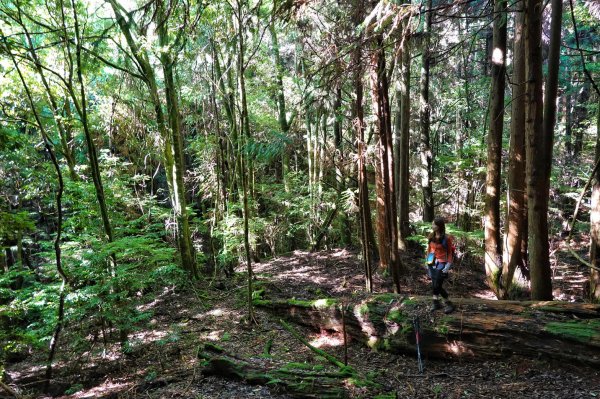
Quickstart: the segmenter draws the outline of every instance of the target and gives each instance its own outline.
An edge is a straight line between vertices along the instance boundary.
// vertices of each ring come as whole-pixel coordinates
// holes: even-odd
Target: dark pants
[[[445,272],[444,274],[442,271],[444,264],[440,264],[429,268],[432,284],[433,291],[433,295],[441,295],[444,299],[448,299],[448,294],[444,288],[442,287],[443,283],[447,276]]]

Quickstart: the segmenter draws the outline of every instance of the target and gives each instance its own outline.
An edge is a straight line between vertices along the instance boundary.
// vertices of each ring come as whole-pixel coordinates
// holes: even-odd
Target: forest
[[[590,0],[0,0],[0,398],[569,398],[600,397],[600,1]],[[427,252],[435,253],[433,266],[426,264]]]

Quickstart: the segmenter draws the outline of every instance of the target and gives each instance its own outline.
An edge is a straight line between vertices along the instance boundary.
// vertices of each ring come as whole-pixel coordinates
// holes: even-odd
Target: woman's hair
[[[440,243],[443,236],[444,238],[445,232],[445,222],[444,218],[440,217],[436,217],[433,222],[438,228],[439,234],[440,232]],[[436,239],[435,235],[435,231],[431,231],[428,237],[429,241],[433,241],[438,242]]]

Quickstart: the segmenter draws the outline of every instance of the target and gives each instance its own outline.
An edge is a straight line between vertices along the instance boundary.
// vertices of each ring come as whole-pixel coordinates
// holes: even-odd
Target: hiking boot
[[[448,301],[445,303],[444,312],[446,314],[452,313],[455,309],[455,307],[452,302]]]
[[[433,302],[430,308],[430,311],[434,311],[442,308],[441,304],[439,300],[433,300]]]

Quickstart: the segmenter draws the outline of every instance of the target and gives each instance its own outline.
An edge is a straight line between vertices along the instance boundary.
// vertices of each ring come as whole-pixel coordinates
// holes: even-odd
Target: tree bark
[[[499,297],[503,299],[508,299],[511,288],[514,284],[523,286],[524,282],[521,273],[515,278],[515,271],[523,266],[523,260],[521,251],[522,241],[526,235],[522,228],[525,220],[525,145],[525,78],[524,51],[523,0],[516,3],[515,26],[513,68],[512,81],[513,85],[512,96],[512,110],[510,138],[507,202],[508,205],[504,251],[503,256],[502,275],[498,289]]]
[[[485,205],[485,267],[488,286],[497,294],[500,276],[502,248],[500,237],[500,190],[501,174],[502,140],[504,123],[504,101],[506,62],[507,23],[506,0],[496,0],[494,7],[493,34],[493,44],[491,68],[492,77],[490,117],[490,125],[487,140],[487,167]]]
[[[230,79],[228,74],[222,72],[219,52],[215,43],[211,41],[213,51],[215,71],[218,79],[218,83],[226,113],[229,130],[231,136],[230,140],[225,140],[225,136],[221,142],[223,156],[224,178],[223,182],[225,191],[224,200],[225,202],[231,197],[235,198],[236,186],[235,171],[229,171],[229,165],[236,165],[232,159],[233,155],[232,143],[237,143],[237,134],[238,128],[235,116],[234,93],[230,88],[230,84],[225,85],[225,80],[229,81]]]
[[[284,66],[280,54],[279,44],[275,27],[275,22],[269,23],[269,27],[272,43],[272,51],[273,61],[275,65],[276,73],[277,100],[278,122],[282,135],[287,136],[290,128],[286,113],[286,109],[285,92],[283,84],[283,76]],[[288,175],[289,171],[289,155],[287,147],[282,150],[281,165],[281,175],[285,191],[289,191]]]
[[[400,106],[399,115],[400,120],[399,133],[400,137],[399,144],[399,156],[398,201],[398,212],[400,241],[401,249],[406,249],[406,239],[410,235],[409,214],[409,196],[410,192],[409,175],[410,167],[409,163],[410,155],[410,150],[409,146],[410,138],[410,98],[411,54],[410,50],[409,39],[406,37],[402,51],[400,74],[400,88],[399,92]]]
[[[400,292],[400,278],[401,266],[398,249],[397,209],[394,182],[394,166],[391,121],[389,98],[389,86],[387,81],[384,50],[382,36],[375,37],[374,50],[371,55],[371,66],[370,75],[373,109],[376,116],[376,130],[378,138],[378,165],[376,169],[377,175],[376,185],[377,189],[377,219],[380,262],[383,269],[390,267],[395,292]]]
[[[267,366],[262,362],[241,359],[233,355],[219,351],[211,350],[212,354],[208,351],[200,353],[199,357],[205,360],[201,373],[205,376],[213,375],[233,380],[243,381],[250,385],[268,385],[295,397],[308,398],[344,398],[349,396],[344,387],[347,380],[353,374],[346,372],[334,372],[316,371],[283,366],[279,368]]]
[[[570,159],[573,153],[572,133],[573,129],[572,126],[573,122],[572,118],[573,114],[572,109],[572,85],[571,81],[572,77],[567,80],[564,96],[564,107],[563,120],[565,128],[565,149],[564,149],[566,158]],[[572,76],[572,72],[567,66],[566,71],[566,76]]]
[[[346,183],[344,173],[345,158],[344,155],[343,141],[342,120],[343,116],[342,109],[342,89],[341,84],[336,88],[332,111],[334,120],[333,125],[334,144],[336,149],[334,158],[335,168],[336,190],[339,197],[346,189]],[[348,215],[343,207],[339,211],[339,220],[341,227],[341,240],[343,246],[348,247],[352,245],[352,232]]]
[[[173,161],[172,174],[173,191],[172,196],[174,200],[173,207],[178,227],[178,241],[182,266],[194,279],[198,279],[198,272],[195,260],[188,214],[184,179],[185,169],[185,159],[182,133],[180,123],[179,107],[174,77],[175,61],[171,58],[170,43],[167,20],[160,20],[156,22],[159,26],[158,33],[159,46],[164,49],[160,54],[160,61],[163,69],[168,120],[170,130],[171,146],[169,150],[172,154]],[[161,19],[163,15],[167,15],[161,2],[158,14]]]
[[[588,116],[587,105],[590,95],[590,90],[589,83],[585,81],[578,93],[576,102],[574,106],[573,114],[575,127],[574,132],[573,155],[573,159],[577,159],[580,155],[583,148],[583,135],[586,128],[584,121],[586,121]]]
[[[543,128],[543,91],[541,35],[542,31],[542,15],[543,5],[541,0],[525,0],[526,38],[525,43],[527,88],[526,111],[526,124],[527,146],[526,152],[527,176],[529,252],[529,263],[531,274],[531,298],[537,300],[545,300],[552,299],[551,271],[549,257],[548,212],[550,157],[552,138],[552,131],[548,131]],[[555,95],[547,97],[552,101],[555,99]],[[553,17],[553,23],[557,22]]]
[[[420,140],[421,176],[421,187],[423,198],[423,222],[433,222],[435,209],[434,208],[432,179],[433,177],[433,156],[430,141],[430,113],[429,90],[430,68],[430,39],[432,28],[432,0],[427,0],[426,17],[422,54],[422,62],[420,82]]]
[[[591,236],[590,259],[592,264],[596,269],[590,269],[590,299],[595,302],[600,302],[600,273],[597,268],[600,268],[600,168],[594,176],[594,181],[592,190],[590,215],[591,221]],[[595,153],[596,162],[598,162],[600,157],[600,97],[598,100],[597,125],[596,154]]]
[[[375,349],[411,355],[415,353],[415,342],[412,322],[416,316],[420,318],[422,342],[421,349],[425,356],[458,360],[476,360],[485,361],[491,358],[506,358],[515,355],[531,358],[541,356],[546,358],[595,366],[600,365],[600,305],[562,302],[538,302],[496,301],[477,299],[459,299],[454,301],[459,310],[449,315],[422,317],[430,303],[430,297],[405,297],[392,294],[381,294],[360,302],[344,303],[345,326],[348,336]],[[256,305],[267,309],[276,315],[285,315],[294,322],[312,327],[317,330],[329,329],[339,332],[343,330],[341,305],[333,299],[322,299],[313,301],[285,300],[272,301],[256,300]]]
[[[248,198],[249,194],[248,181],[248,173],[251,173],[252,164],[247,157],[243,155],[243,143],[247,143],[250,137],[250,128],[249,117],[246,94],[245,77],[246,66],[244,57],[245,53],[245,27],[243,23],[243,6],[241,0],[238,0],[237,6],[238,52],[238,73],[241,108],[241,126],[242,130],[239,139],[237,156],[238,160],[240,183],[242,190],[244,243],[247,271],[247,293],[248,319],[254,322],[254,312],[252,302],[253,283],[252,282],[252,265],[251,250],[249,240],[249,213]]]
[[[372,293],[372,277],[371,273],[373,261],[374,237],[369,200],[367,171],[366,168],[366,154],[365,131],[364,110],[363,101],[364,93],[362,76],[364,71],[362,59],[362,48],[360,44],[364,38],[361,32],[356,39],[357,44],[352,55],[353,79],[353,83],[355,94],[352,105],[353,126],[356,134],[357,157],[358,191],[359,216],[360,220],[361,239],[362,257],[363,267],[365,271],[365,282],[367,291]],[[355,0],[354,4],[353,23],[358,26],[362,21],[364,16],[364,5],[363,0]]]

